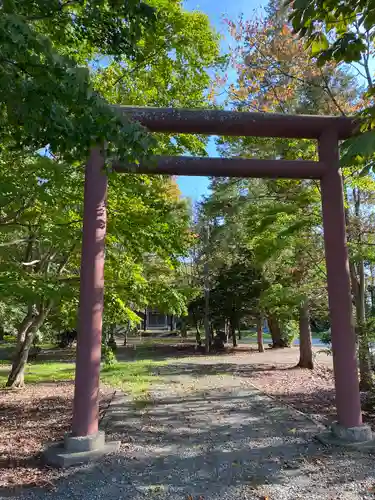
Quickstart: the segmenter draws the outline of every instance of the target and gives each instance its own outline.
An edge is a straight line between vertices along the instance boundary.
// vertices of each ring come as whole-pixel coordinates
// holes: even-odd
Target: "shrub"
[[[320,335],[321,342],[328,345],[331,344],[331,331],[330,329],[324,332]]]
[[[106,368],[109,367],[113,366],[117,361],[116,356],[113,350],[107,343],[103,343],[102,345],[102,349],[101,358],[103,363]]]
[[[73,329],[72,330],[68,330],[61,332],[58,336],[58,346],[59,348],[63,348],[72,347],[73,343],[77,340],[77,331]]]
[[[285,343],[289,348],[293,343],[294,339],[298,337],[299,333],[299,326],[297,321],[293,320],[287,320],[282,323],[281,326],[282,338]]]
[[[3,340],[6,343],[11,343],[11,344],[16,342],[16,337],[13,335],[4,335]]]

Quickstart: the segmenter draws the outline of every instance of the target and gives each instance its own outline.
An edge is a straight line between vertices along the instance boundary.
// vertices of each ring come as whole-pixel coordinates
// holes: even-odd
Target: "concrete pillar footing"
[[[375,441],[374,436],[370,427],[366,425],[348,428],[341,425],[337,422],[334,422],[331,426],[329,430],[319,434],[315,437],[323,444],[328,445],[340,446],[345,448],[349,448],[362,450],[375,451]]]
[[[55,443],[47,447],[43,453],[43,459],[46,464],[54,467],[65,468],[72,466],[85,464],[89,462],[97,460],[108,454],[118,451],[120,446],[120,441],[105,442],[105,436],[103,430],[92,435],[80,437],[76,437],[66,434],[63,442]]]

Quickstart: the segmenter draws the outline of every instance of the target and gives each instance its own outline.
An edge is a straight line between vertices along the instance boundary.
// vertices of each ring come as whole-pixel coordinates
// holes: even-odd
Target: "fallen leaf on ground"
[[[267,370],[260,370],[251,373],[251,380],[259,389],[305,413],[326,416],[333,419],[336,414],[333,370],[329,367],[321,365],[317,365],[313,373],[309,370],[293,370],[292,367],[284,364],[275,365],[275,369],[271,371],[267,365]]]
[[[22,487],[39,486],[54,489],[53,482],[62,474],[58,470],[44,466],[41,461],[41,453],[47,443],[62,440],[65,432],[69,431],[71,424],[74,383],[70,382],[30,384],[20,391],[0,390],[0,487]],[[102,398],[101,410],[107,407],[109,401],[102,392]],[[112,389],[107,393],[112,395]]]

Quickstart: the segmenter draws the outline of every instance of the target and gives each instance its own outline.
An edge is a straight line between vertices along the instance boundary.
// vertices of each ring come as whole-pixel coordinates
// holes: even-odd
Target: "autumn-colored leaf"
[[[70,427],[74,385],[69,382],[66,383],[50,383],[27,386],[21,391],[0,391],[0,425],[1,429],[0,438],[0,488],[12,485],[23,486],[39,486],[51,489],[55,487],[52,481],[56,478],[59,473],[56,469],[44,466],[37,457],[46,443],[59,440]],[[102,394],[101,410],[107,408],[112,391]],[[44,422],[42,426],[38,426],[30,419],[30,415],[35,415],[37,410],[39,416],[39,420]]]

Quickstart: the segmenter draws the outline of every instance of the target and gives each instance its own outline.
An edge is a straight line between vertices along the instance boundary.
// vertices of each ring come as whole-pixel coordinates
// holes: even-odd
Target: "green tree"
[[[19,73],[6,74],[10,86],[13,78],[27,89],[25,100],[20,100],[21,125],[17,141],[12,141],[12,133],[2,137],[4,147],[0,159],[0,181],[4,188],[0,195],[0,276],[5,304],[18,304],[24,316],[18,327],[18,346],[8,385],[21,385],[29,349],[37,330],[50,315],[59,316],[61,325],[74,326],[78,299],[83,190],[82,162],[90,146],[97,141],[107,141],[109,160],[113,155],[129,160],[146,155],[151,144],[155,153],[173,154],[182,150],[194,153],[204,151],[204,139],[197,137],[175,139],[161,134],[153,142],[136,124],[125,124],[108,104],[179,105],[199,106],[204,103],[208,82],[207,68],[217,62],[219,40],[202,14],[184,12],[181,2],[149,1],[124,3],[112,1],[53,3],[33,2],[29,12],[18,2],[2,6],[6,19],[14,18],[29,34],[11,45],[13,61],[8,66]],[[108,204],[108,228],[105,275],[106,279],[104,327],[136,320],[134,311],[150,304],[180,315],[184,312],[189,288],[180,283],[181,256],[185,254],[191,242],[189,207],[180,198],[175,182],[164,177],[128,174],[110,176]],[[52,59],[60,65],[53,74],[42,74]],[[76,95],[76,76],[83,73],[82,94]],[[16,106],[18,90],[12,88],[8,106]],[[47,146],[48,156],[33,155],[35,149]],[[28,74],[34,60],[40,72]],[[6,124],[10,132],[14,124],[10,119]],[[7,111],[3,118],[8,120],[12,113]],[[65,28],[74,20],[72,31]],[[129,85],[135,82],[136,86],[131,93]],[[25,61],[21,69],[18,63],[23,57]],[[34,122],[30,109],[36,114]],[[51,116],[56,119],[50,127]]]
[[[305,50],[304,41],[293,34],[287,18],[287,9],[281,10],[271,2],[268,9],[268,16],[264,19],[242,20],[237,23],[229,22],[229,28],[236,42],[237,49],[233,52],[233,61],[238,77],[237,82],[229,88],[228,99],[232,106],[241,110],[252,110],[302,113],[347,114],[357,110],[364,105],[361,95],[362,89],[352,74],[333,61],[321,68],[314,65],[310,54]],[[270,203],[259,202],[258,206],[252,205],[252,216],[262,210],[260,226],[261,233],[259,251],[264,246],[265,268],[270,276],[271,285],[267,292],[277,305],[280,298],[289,294],[280,294],[272,284],[276,276],[272,276],[272,268],[279,272],[293,268],[306,268],[293,274],[297,277],[291,281],[287,272],[283,278],[279,274],[277,279],[283,283],[283,289],[291,286],[297,299],[302,291],[306,299],[298,298],[297,303],[305,304],[311,295],[323,295],[307,291],[304,282],[316,286],[324,278],[325,269],[321,262],[322,253],[321,228],[318,187],[313,182],[279,181],[272,183],[267,181],[263,183],[264,191],[257,194],[265,200],[269,197]],[[293,141],[245,138],[235,139],[224,138],[220,146],[223,154],[265,158],[316,159],[316,147],[309,141]],[[361,266],[356,262],[360,254],[351,252],[352,292],[356,296]],[[351,161],[355,154],[347,155],[347,161],[351,168],[345,172],[347,194],[351,191],[351,183],[361,183]],[[317,280],[311,278],[311,273],[305,265],[309,262],[317,270],[313,274]],[[348,234],[351,230],[350,209],[348,209],[347,222]],[[280,250],[283,239],[280,235],[288,236],[286,247]],[[277,309],[282,313],[280,301]],[[288,202],[293,199],[293,206]],[[262,246],[262,239],[267,242]],[[349,203],[352,197],[348,196]]]
[[[214,279],[210,293],[210,312],[212,321],[216,318],[220,321],[228,321],[230,329],[230,336],[232,337],[233,347],[237,346],[236,330],[239,330],[241,319],[252,314],[256,316],[259,309],[259,299],[262,291],[263,285],[262,275],[260,271],[254,264],[254,260],[250,252],[245,249],[238,252],[234,263],[227,267],[223,266],[218,272]]]
[[[326,1],[318,0],[303,0],[298,2],[287,2],[291,5],[290,16],[294,30],[299,36],[314,64],[324,68],[332,63],[351,68],[364,83],[363,96],[359,107],[353,111],[358,111],[362,122],[361,130],[364,134],[347,140],[344,144],[346,163],[350,162],[367,173],[372,170],[374,163],[374,136],[373,132],[375,111],[373,100],[375,89],[373,82],[373,73],[371,65],[374,52],[375,24],[375,5],[372,0],[361,0],[353,3],[348,0],[339,1],[333,0]]]
[[[375,5],[373,0],[359,0],[354,3],[349,0],[338,1],[334,0],[301,0],[297,2],[288,1],[292,8],[291,18],[295,31],[301,34],[311,47],[313,54],[318,56],[318,63],[322,64],[326,61],[333,59],[338,62],[350,62],[355,61],[362,64],[369,61],[375,34],[374,28],[375,20]],[[366,75],[369,68],[365,66]]]
[[[154,143],[137,124],[128,122],[107,103],[126,104],[188,105],[194,107],[203,105],[209,81],[207,68],[218,61],[218,37],[211,28],[206,15],[184,11],[181,0],[168,1],[164,0],[131,1],[104,0],[68,2],[39,0],[26,2],[14,0],[0,4],[0,37],[1,59],[0,79],[1,99],[1,129],[0,142],[3,147],[33,152],[48,145],[52,152],[70,161],[79,161],[86,158],[88,149],[95,142],[107,142],[108,153],[127,160],[141,159]],[[185,92],[180,91],[182,80],[187,87]]]
[[[137,125],[124,122],[106,103],[100,94],[93,88],[90,75],[90,61],[95,57],[113,56],[120,59],[126,57],[144,60],[151,47],[141,47],[140,42],[147,32],[151,35],[157,16],[156,10],[146,3],[136,1],[124,2],[105,0],[69,2],[51,1],[3,1],[0,7],[0,34],[1,62],[0,77],[1,99],[0,115],[1,125],[0,142],[4,148],[33,152],[48,145],[54,154],[76,161],[86,157],[89,147],[96,142],[106,141],[113,152],[125,158],[133,159],[143,155],[151,143]]]
[[[33,200],[17,219],[2,226],[0,234],[0,279],[4,300],[23,309],[24,316],[17,329],[17,352],[8,382],[10,386],[23,385],[23,373],[29,350],[37,331],[54,308],[65,314],[67,323],[75,322],[75,313],[78,300],[80,248],[82,216],[83,170],[67,165],[62,165],[49,158],[37,156],[13,163],[13,175],[27,178]],[[178,267],[178,257],[184,254],[189,245],[190,235],[188,231],[189,213],[185,204],[170,189],[172,181],[159,177],[150,179],[145,176],[111,176],[108,203],[108,233],[106,249],[106,259],[105,324],[124,323],[133,318],[131,305],[164,304],[168,301],[170,308],[180,314],[184,309],[184,298],[175,288],[173,278],[174,269]],[[12,214],[15,208],[14,202],[7,205],[4,195],[3,204]],[[19,199],[19,206],[24,207],[23,199]],[[8,172],[6,163],[3,171]],[[152,255],[152,264],[148,256]]]

